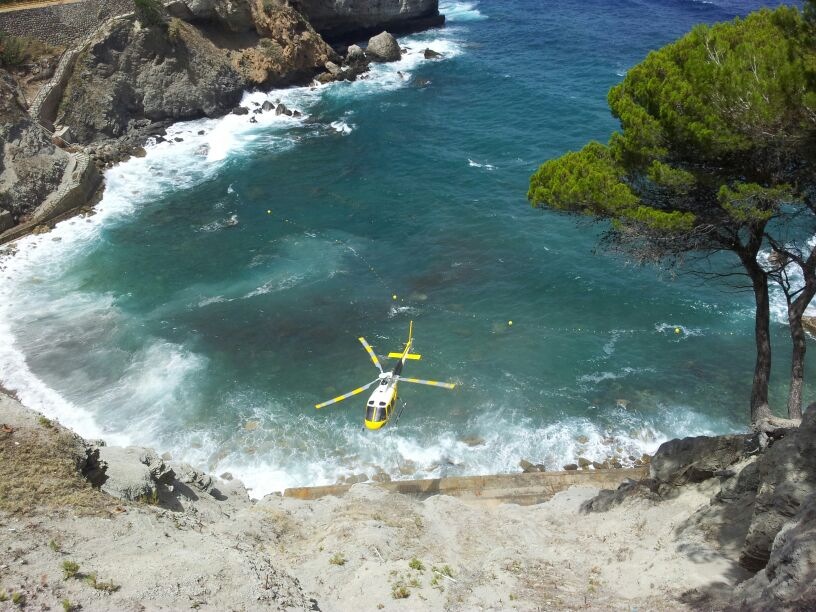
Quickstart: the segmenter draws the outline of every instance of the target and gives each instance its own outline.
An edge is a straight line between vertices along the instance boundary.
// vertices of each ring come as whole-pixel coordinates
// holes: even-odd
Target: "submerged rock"
[[[443,57],[444,56],[440,53],[435,51],[427,47],[424,51],[424,58],[427,59],[439,59]]]

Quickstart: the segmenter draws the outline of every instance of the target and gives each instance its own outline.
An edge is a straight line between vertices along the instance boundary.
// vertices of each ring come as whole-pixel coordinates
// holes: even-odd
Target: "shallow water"
[[[184,140],[149,146],[147,157],[130,161],[107,172],[107,191],[95,217],[70,220],[45,236],[25,238],[16,257],[0,262],[0,381],[28,403],[90,435],[114,442],[152,445],[217,473],[229,471],[244,479],[258,495],[288,486],[331,483],[340,475],[383,469],[394,478],[513,471],[522,457],[556,469],[579,454],[594,459],[652,451],[669,437],[737,430],[745,427],[753,361],[752,296],[688,276],[673,277],[630,265],[625,259],[594,252],[601,228],[530,207],[525,200],[528,178],[540,162],[595,139],[605,140],[617,125],[605,106],[606,91],[646,54],[699,23],[730,19],[760,3],[633,0],[618,2],[484,1],[442,4],[448,27],[400,39],[410,52],[397,64],[377,66],[365,82],[245,94],[245,107],[276,98],[306,114],[300,119],[261,114],[257,125],[237,115],[176,125],[171,132]],[[424,358],[407,366],[408,375],[458,382],[455,392],[404,384],[399,388],[407,406],[398,425],[374,433],[362,430],[364,395],[317,413],[312,405],[368,382],[377,374],[355,338],[364,334],[380,355],[402,348],[410,319],[415,321],[415,348]],[[777,299],[775,402],[783,406],[788,345],[782,303]],[[439,62],[421,58],[426,46],[444,54]]]

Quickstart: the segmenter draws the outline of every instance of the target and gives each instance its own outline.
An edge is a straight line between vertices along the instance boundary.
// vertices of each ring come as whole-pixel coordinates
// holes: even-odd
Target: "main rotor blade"
[[[375,383],[379,381],[379,378],[363,386],[357,388],[352,391],[342,395],[336,397],[328,401],[315,405],[315,409],[320,409],[332,404],[340,402],[348,398],[361,393],[366,390]]]
[[[358,338],[358,339],[368,353],[373,363],[378,369],[382,374],[383,372],[382,367],[376,355],[371,347],[363,337]]]
[[[448,389],[454,389],[456,385],[454,383],[450,383],[427,380],[412,378],[408,378],[400,377],[398,382],[406,382],[425,385],[440,387]]]

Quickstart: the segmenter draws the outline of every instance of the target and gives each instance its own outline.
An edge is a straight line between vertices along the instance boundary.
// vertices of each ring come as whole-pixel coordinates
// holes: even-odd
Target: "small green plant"
[[[4,602],[8,600],[8,595],[6,591],[5,590],[1,590],[3,591],[0,591],[0,602]]]
[[[159,494],[158,489],[154,489],[150,494],[144,494],[138,498],[139,501],[145,504],[154,506],[159,505]]]
[[[181,19],[175,18],[171,18],[168,24],[167,31],[168,39],[172,42],[177,42],[181,40],[183,29],[183,23]]]
[[[70,560],[66,560],[62,562],[62,567],[65,579],[70,579],[76,577],[79,572],[80,567],[78,563]]]
[[[446,564],[440,568],[435,566],[432,567],[432,571],[447,577],[452,578],[454,574],[450,566]]]
[[[395,585],[392,590],[392,597],[395,599],[407,599],[410,595],[410,591],[406,586],[402,585]]]
[[[48,544],[52,551],[57,552],[61,552],[61,546],[55,539],[51,539]]]
[[[61,600],[61,604],[64,611],[65,612],[75,612],[78,608],[71,601],[66,598]]]
[[[11,600],[14,605],[21,606],[25,605],[25,595],[21,592],[18,591],[11,594]]]
[[[54,425],[52,421],[46,417],[44,416],[39,416],[38,418],[38,422],[42,427],[50,429],[54,427]]]
[[[416,577],[409,579],[408,586],[415,588],[419,588],[421,586],[419,581]]]
[[[511,593],[509,595],[509,599],[510,601],[514,601],[517,600],[517,596],[515,594]]]
[[[333,555],[330,559],[329,562],[334,565],[343,566],[347,561],[342,554],[338,552]]]
[[[119,590],[120,586],[113,583],[112,580],[106,582],[98,580],[96,573],[91,573],[85,579],[87,584],[93,588],[108,593],[112,593]]]
[[[425,567],[423,563],[418,559],[414,556],[409,563],[409,567],[412,569],[419,571],[424,571]]]

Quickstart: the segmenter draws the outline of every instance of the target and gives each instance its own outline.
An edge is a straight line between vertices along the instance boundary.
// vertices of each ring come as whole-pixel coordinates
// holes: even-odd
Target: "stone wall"
[[[95,30],[102,22],[114,16],[134,11],[133,0],[82,0],[74,3],[4,12],[0,12],[0,30],[18,36],[25,36],[38,39],[51,45],[69,47],[81,41]]]

